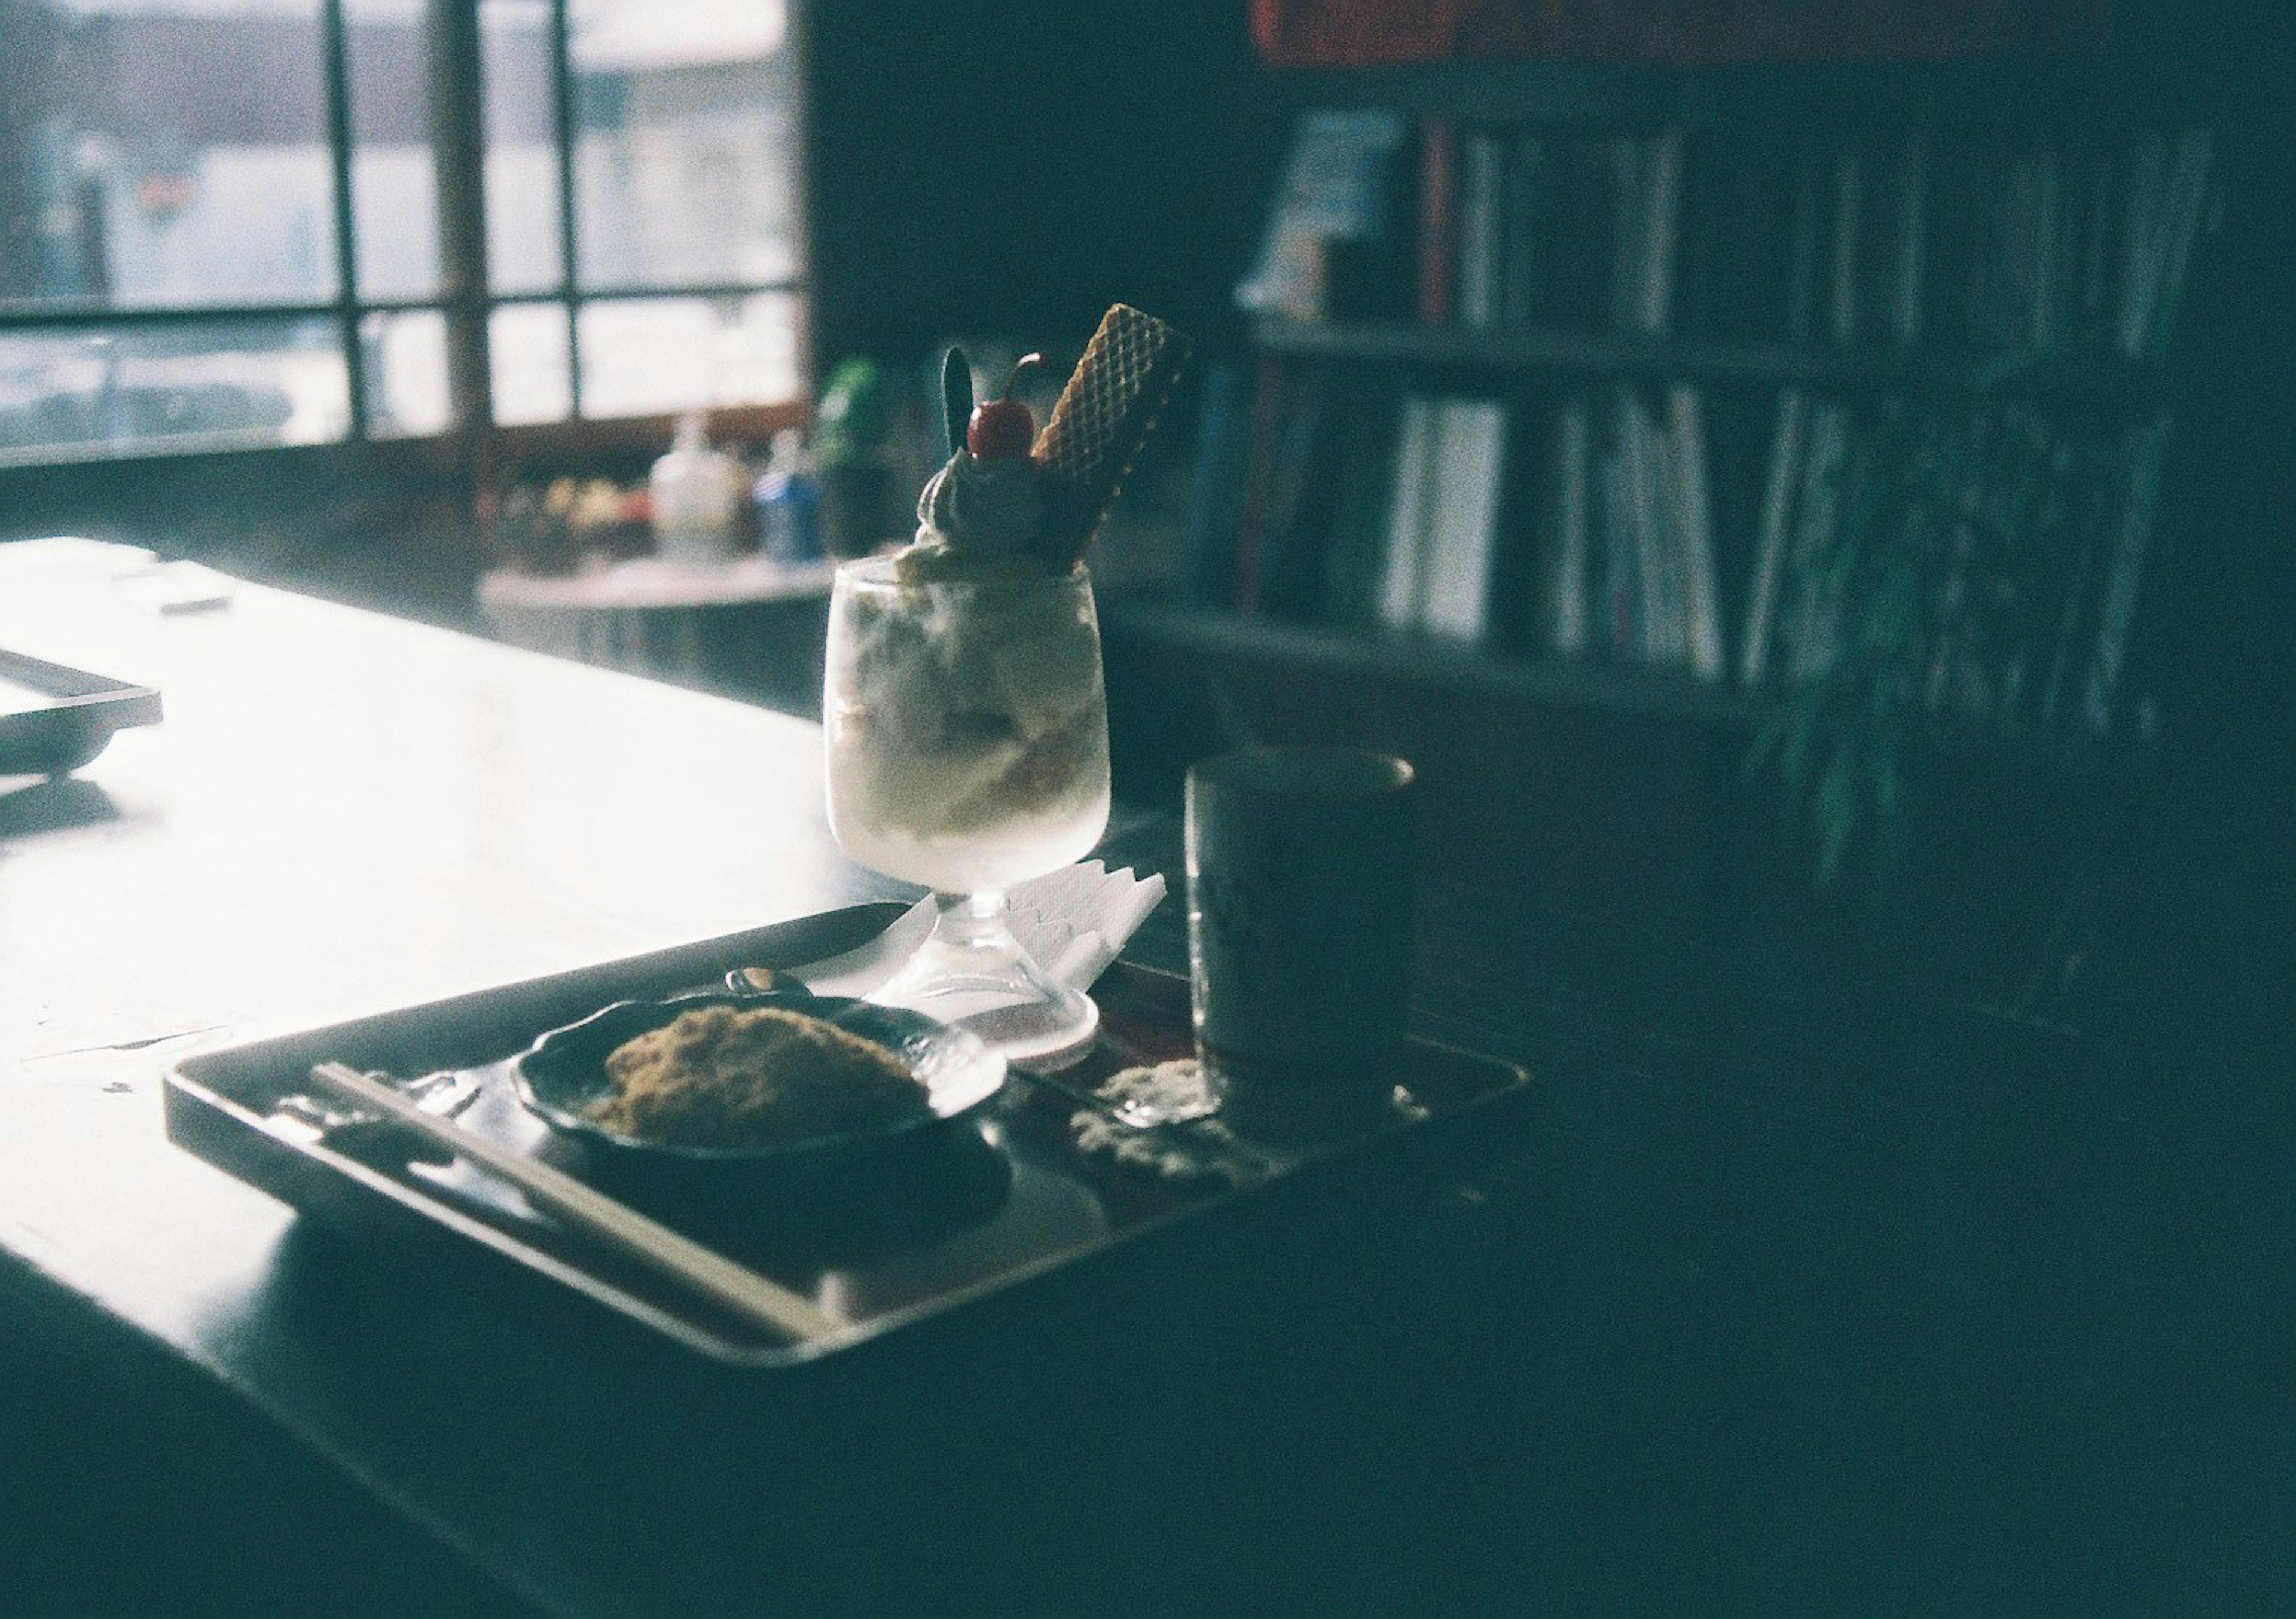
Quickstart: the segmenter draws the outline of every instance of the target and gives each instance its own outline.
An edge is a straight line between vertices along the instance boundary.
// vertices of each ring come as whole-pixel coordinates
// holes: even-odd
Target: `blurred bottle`
[[[816,406],[810,468],[820,496],[822,541],[829,554],[841,558],[867,556],[893,536],[892,469],[888,448],[891,405],[883,368],[873,359],[854,356],[840,363],[831,372]]]
[[[702,414],[694,412],[680,419],[671,449],[654,463],[649,484],[652,521],[656,550],[665,560],[692,562],[723,562],[736,550],[738,513],[742,479],[737,461],[708,445]]]
[[[785,562],[812,561],[824,556],[820,490],[801,432],[786,428],[774,437],[765,473],[756,481],[754,494],[760,550],[768,556]]]

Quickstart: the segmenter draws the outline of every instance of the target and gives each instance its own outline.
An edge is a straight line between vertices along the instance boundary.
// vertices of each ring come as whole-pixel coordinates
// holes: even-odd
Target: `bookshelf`
[[[1432,110],[1304,116],[1259,262],[1238,296],[1254,308],[1251,379],[1216,380],[1202,459],[1225,470],[1199,488],[1185,588],[1198,608],[1363,630],[1434,628],[1509,657],[1583,658],[1763,684],[1768,626],[1855,634],[1855,605],[1795,603],[1868,527],[1893,442],[1975,420],[2028,463],[1972,464],[1950,491],[1982,527],[1997,493],[2044,476],[2058,528],[2076,520],[2141,558],[2144,474],[2110,487],[2169,409],[2175,374],[2163,356],[2194,249],[2225,206],[2213,134],[2188,124],[2080,129],[2052,118],[2006,126],[1649,124],[1465,123],[1439,101]],[[2118,560],[2066,556],[2052,614],[2061,645],[2031,649],[2036,662],[2113,664],[2129,593]],[[1794,680],[1823,673],[1833,654],[1803,646],[1781,661]],[[1915,462],[1968,443],[1899,452]],[[2109,643],[2074,657],[2076,634]]]
[[[2161,549],[2152,535],[2167,422],[2203,380],[2179,361],[2174,332],[2186,276],[2230,207],[2233,136],[2205,70],[2104,57],[2031,61],[1672,65],[1485,60],[1290,72],[1278,80],[1298,115],[1294,157],[1243,292],[1244,339],[1225,374],[1208,378],[1195,490],[1177,593],[1114,605],[1111,656],[1157,670],[1152,773],[1239,740],[1374,740],[1419,758],[1462,838],[1543,769],[1608,774],[1571,802],[1583,823],[1669,780],[1671,851],[1587,872],[1620,849],[1562,814],[1541,822],[1547,848],[1513,852],[1532,892],[1728,932],[1748,863],[1783,869],[1808,852],[1748,781],[1749,748],[1801,714],[1805,740],[1852,703],[1890,707],[1963,762],[1964,812],[1983,818],[1988,782],[2014,779],[2033,820],[2071,824],[2068,797],[2093,791],[2098,755],[2144,741],[2138,608]],[[1889,659],[1871,654],[1894,601],[1921,618],[1919,643]],[[1905,564],[1959,522],[1980,537],[1906,583]],[[1578,754],[1499,769],[1490,757],[1559,745]],[[1504,422],[1498,456],[1480,450],[1489,410]],[[1328,117],[1335,151],[1300,157]],[[1472,540],[1442,536],[1462,511],[1476,511]],[[1480,576],[1465,598],[1443,582],[1462,566]]]

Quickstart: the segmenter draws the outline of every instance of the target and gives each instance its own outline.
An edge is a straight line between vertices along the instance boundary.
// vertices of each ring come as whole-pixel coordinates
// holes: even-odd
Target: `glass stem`
[[[965,894],[935,893],[934,899],[938,912],[934,936],[948,948],[963,951],[1004,950],[1012,947],[1006,897],[1000,890]]]

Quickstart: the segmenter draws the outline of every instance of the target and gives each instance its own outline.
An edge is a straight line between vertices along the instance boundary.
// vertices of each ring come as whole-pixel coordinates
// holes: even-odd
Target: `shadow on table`
[[[119,820],[119,807],[101,787],[73,777],[49,778],[0,778],[0,785],[12,779],[20,783],[12,789],[0,790],[0,839]]]

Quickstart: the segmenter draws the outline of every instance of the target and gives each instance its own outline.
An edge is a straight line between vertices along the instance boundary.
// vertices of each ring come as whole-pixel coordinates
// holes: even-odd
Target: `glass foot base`
[[[1013,1063],[1023,1067],[1056,1067],[1081,1058],[1091,1048],[1098,1029],[1099,1010],[1089,996],[1069,990],[1059,1001],[1021,1002],[968,1014],[956,1020]]]
[[[1098,1030],[1100,1011],[1089,995],[1048,978],[1010,936],[945,937],[945,931],[933,935],[894,978],[871,993],[870,999],[882,1004],[899,1006],[969,1030],[1014,1064],[1046,1067],[1079,1059],[1089,1050]]]

